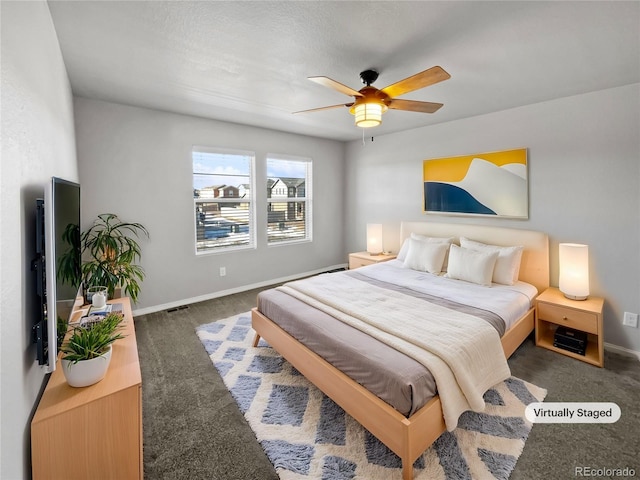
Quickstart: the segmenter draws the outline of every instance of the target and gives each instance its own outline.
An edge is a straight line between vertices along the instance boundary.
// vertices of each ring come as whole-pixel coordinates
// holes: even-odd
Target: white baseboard
[[[264,287],[318,274],[341,268],[346,268],[348,264],[340,264],[316,270],[297,274],[285,277],[278,278],[252,284],[215,292],[209,294],[198,296],[140,309],[133,310],[133,316],[144,315],[203,301],[221,297],[254,289]]]
[[[608,343],[605,342],[604,345],[605,349],[615,353],[618,353],[626,356],[630,356],[635,357],[640,361],[640,352],[623,347]]]

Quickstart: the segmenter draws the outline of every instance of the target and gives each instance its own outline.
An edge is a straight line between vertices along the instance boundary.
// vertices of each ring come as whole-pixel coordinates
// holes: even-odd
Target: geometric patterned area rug
[[[401,479],[401,462],[397,456],[307,380],[262,339],[257,348],[251,347],[255,333],[251,327],[251,315],[246,313],[200,326],[195,331],[270,460],[282,480],[348,480],[355,479],[382,480]],[[525,419],[524,410],[529,403],[544,400],[546,390],[512,377],[485,393],[486,410],[481,413],[465,412],[460,419],[458,428],[452,432],[446,432],[414,463],[414,478],[419,480],[450,479],[507,479],[521,454],[532,425]]]

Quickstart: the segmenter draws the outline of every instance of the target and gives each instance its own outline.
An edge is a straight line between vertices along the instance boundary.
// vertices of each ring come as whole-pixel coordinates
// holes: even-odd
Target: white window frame
[[[223,198],[219,197],[202,199],[194,197],[193,200],[192,212],[194,229],[194,247],[196,256],[222,254],[241,250],[256,249],[256,232],[255,185],[255,167],[256,157],[255,152],[242,150],[234,149],[200,146],[194,146],[191,153],[192,171],[192,181],[194,176],[204,172],[196,172],[193,167],[194,153],[229,155],[236,155],[246,157],[250,157],[249,174],[250,195],[248,199],[233,197]],[[195,215],[197,203],[218,203],[222,204],[227,203],[249,203],[248,212],[249,236],[248,243],[240,245],[215,246],[199,251],[198,248],[198,223]],[[192,186],[192,192],[195,187]]]
[[[267,219],[266,232],[267,243],[268,247],[274,247],[299,243],[311,242],[313,238],[312,230],[313,220],[312,186],[313,182],[312,172],[313,168],[313,160],[309,157],[297,156],[285,154],[281,154],[267,153],[265,163],[267,181],[273,178],[277,178],[269,174],[269,162],[273,160],[276,161],[280,160],[284,161],[305,163],[306,168],[305,179],[305,197],[278,197],[272,198],[267,195],[267,203],[266,207],[268,215],[271,210],[270,205],[276,203],[305,203],[305,237],[278,241],[269,241],[269,223]],[[286,185],[283,192],[276,194],[280,195],[283,194],[288,195],[288,188]]]

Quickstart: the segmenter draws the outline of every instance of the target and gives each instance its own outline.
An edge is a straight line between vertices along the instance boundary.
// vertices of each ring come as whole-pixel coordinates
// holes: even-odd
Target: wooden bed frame
[[[403,480],[413,479],[413,462],[446,430],[440,398],[436,396],[410,417],[406,417],[375,395],[370,392],[295,339],[255,308],[252,311],[252,326],[256,332],[254,348],[262,337],[303,375],[401,458]],[[422,235],[442,237],[457,237],[464,236],[477,241],[501,246],[524,245],[519,279],[537,287],[539,293],[549,286],[549,269],[548,236],[543,233],[525,230],[473,225],[415,222],[403,222],[401,226],[401,241],[415,233]],[[534,308],[530,308],[502,337],[502,345],[507,359],[534,329]]]

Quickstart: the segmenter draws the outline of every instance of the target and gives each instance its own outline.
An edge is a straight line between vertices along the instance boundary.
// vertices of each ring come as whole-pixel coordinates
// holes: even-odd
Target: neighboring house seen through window
[[[253,152],[237,151],[196,147],[192,150],[193,170],[193,187],[196,239],[196,253],[209,253],[226,251],[234,249],[255,247],[255,218],[252,199],[254,160],[255,156]]]
[[[311,178],[312,164],[311,159],[269,154],[267,158],[267,240],[269,245],[280,244],[286,242],[311,240],[311,229],[312,221],[311,208]]]

